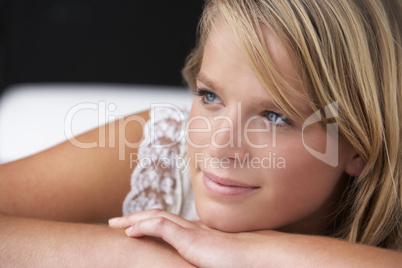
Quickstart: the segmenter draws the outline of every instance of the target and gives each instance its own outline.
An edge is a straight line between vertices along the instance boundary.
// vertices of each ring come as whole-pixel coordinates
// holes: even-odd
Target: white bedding
[[[151,103],[168,103],[179,105],[191,103],[193,96],[187,89],[176,87],[165,87],[159,86],[95,84],[90,85],[74,84],[41,84],[39,85],[21,85],[10,87],[0,100],[0,163],[12,161],[38,152],[64,141],[72,135],[77,135],[121,116],[130,114],[150,108]]]

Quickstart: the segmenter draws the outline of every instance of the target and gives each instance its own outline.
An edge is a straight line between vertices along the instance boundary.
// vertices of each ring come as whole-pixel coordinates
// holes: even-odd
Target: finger
[[[174,214],[158,209],[153,209],[151,210],[133,213],[122,217],[110,219],[109,222],[109,226],[115,228],[124,228],[124,229],[136,224],[138,222],[142,220],[147,219],[158,217],[161,217],[169,219],[184,227],[190,228],[192,225],[192,223]]]
[[[203,223],[199,220],[195,221],[192,221],[193,224],[197,227],[201,229],[208,230],[212,230],[212,229]]]
[[[233,266],[233,263],[243,268],[245,264],[240,262],[242,258],[240,253],[244,253],[245,250],[233,250],[237,243],[232,234],[223,233],[212,229],[207,230],[202,227],[196,227],[197,223],[193,223],[193,229],[186,228],[174,222],[167,218],[161,217],[156,217],[145,219],[138,222],[130,228],[126,230],[127,235],[132,237],[151,236],[161,238],[175,248],[181,256],[194,265],[198,267],[205,267],[220,266]],[[226,257],[234,261],[231,265],[226,264]]]
[[[194,256],[197,256],[193,252],[189,252],[190,248],[194,241],[200,241],[202,238],[202,232],[199,232],[199,229],[190,229],[183,226],[168,218],[162,217],[154,217],[139,221],[134,225],[127,229],[126,230],[126,234],[131,237],[135,237],[150,236],[157,237],[162,239],[168,243],[178,251],[183,257],[188,258],[189,262],[193,262]]]

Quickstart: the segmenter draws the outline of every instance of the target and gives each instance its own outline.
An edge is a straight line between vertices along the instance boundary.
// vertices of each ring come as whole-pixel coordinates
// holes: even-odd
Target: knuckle
[[[153,217],[161,215],[164,211],[162,209],[156,208],[155,209],[151,209],[150,212],[151,216],[155,216]]]
[[[155,226],[156,228],[161,229],[165,227],[168,223],[168,219],[167,219],[163,217],[158,217],[157,219],[156,217]]]

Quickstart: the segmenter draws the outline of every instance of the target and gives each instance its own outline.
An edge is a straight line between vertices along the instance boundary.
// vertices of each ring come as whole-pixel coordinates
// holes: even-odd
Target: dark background
[[[64,82],[142,84],[165,85],[184,85],[180,73],[186,56],[195,45],[196,29],[203,5],[203,0],[57,0],[0,0],[0,92],[9,85],[24,83]]]

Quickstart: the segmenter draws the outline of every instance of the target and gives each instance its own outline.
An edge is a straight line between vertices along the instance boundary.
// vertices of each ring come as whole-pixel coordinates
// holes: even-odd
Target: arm
[[[121,215],[122,202],[130,187],[130,175],[134,166],[130,166],[130,153],[137,152],[136,148],[124,147],[125,160],[119,160],[119,154],[123,150],[117,145],[122,144],[121,138],[133,143],[141,141],[143,128],[135,116],[116,122],[114,130],[110,124],[77,137],[80,142],[99,142],[99,133],[105,133],[106,148],[81,149],[67,142],[33,156],[0,166],[0,259],[3,266],[10,267],[30,267],[57,266],[61,264],[67,266],[104,267],[129,266],[149,267],[148,260],[154,265],[164,266],[168,264],[188,266],[186,262],[181,258],[173,248],[160,240],[150,239],[127,239],[122,231],[112,229],[105,226],[71,222],[93,222],[102,223],[112,216]],[[140,114],[144,121],[148,120],[148,111]],[[109,140],[114,140],[116,147],[110,146]]]
[[[181,255],[191,263],[200,267],[243,267],[247,266],[256,267],[335,267],[398,267],[402,262],[402,253],[378,248],[355,244],[327,237],[292,234],[270,231],[262,231],[239,233],[226,233],[211,229],[200,223],[193,223],[163,211],[151,210],[132,214],[116,220],[111,220],[110,226],[117,228],[123,228],[134,227],[126,230],[127,235],[133,237],[152,236],[162,238],[178,250]]]
[[[97,225],[74,223],[55,222],[42,220],[21,218],[9,216],[0,216],[0,259],[3,267],[56,267],[60,266],[71,267],[184,267],[191,266],[177,254],[174,249],[165,243],[154,239],[128,239],[122,231],[109,228],[105,226]]]
[[[119,145],[125,143],[124,139],[132,143],[139,142],[142,138],[142,127],[136,115],[81,135],[76,139],[82,143],[101,142],[106,141],[105,146],[88,149],[79,148],[68,141],[43,152],[24,159],[9,163],[0,166],[0,213],[9,214],[19,216],[68,221],[93,222],[104,222],[113,215],[120,215],[122,202],[130,187],[130,175],[134,166],[130,166],[130,154],[137,152],[137,148],[131,148]],[[148,120],[148,112],[138,114],[144,121]],[[125,151],[125,160],[119,160],[119,153]],[[99,140],[99,133],[107,134]],[[114,144],[108,142],[114,140]]]

